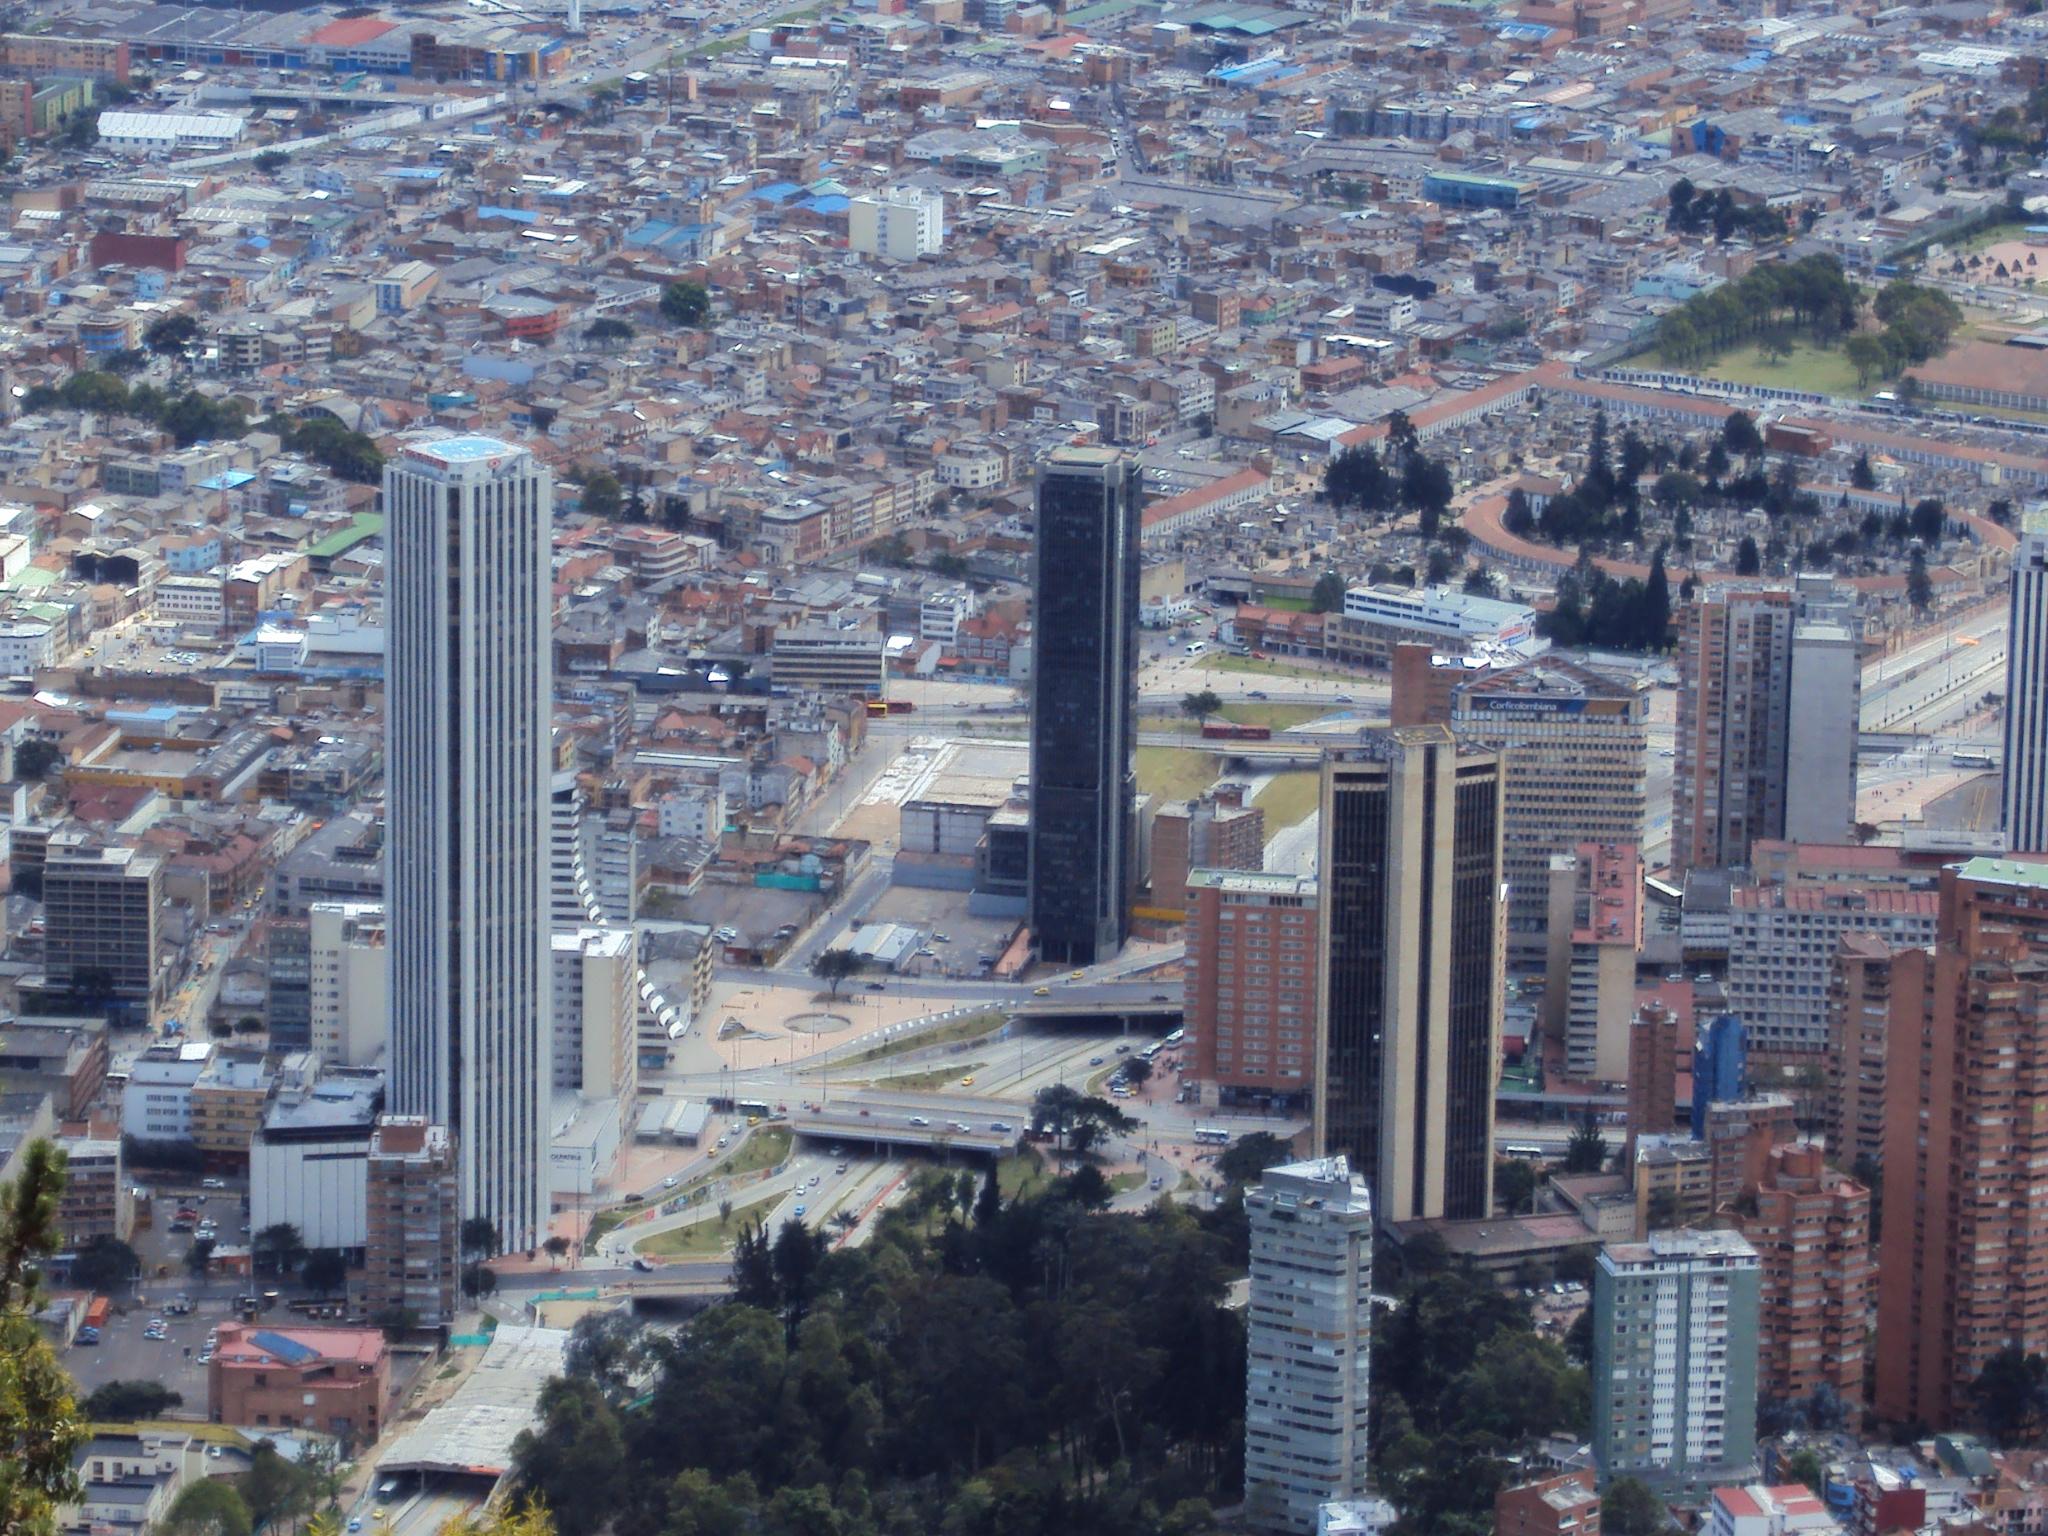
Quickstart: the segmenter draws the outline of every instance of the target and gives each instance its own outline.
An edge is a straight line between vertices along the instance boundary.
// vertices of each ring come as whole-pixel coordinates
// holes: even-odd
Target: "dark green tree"
[[[161,1417],[169,1409],[182,1406],[183,1396],[158,1381],[110,1381],[95,1389],[80,1407],[86,1417],[97,1422],[130,1422]]]
[[[1597,1172],[1604,1166],[1607,1154],[1606,1143],[1590,1114],[1580,1120],[1568,1142],[1564,1159],[1564,1168],[1567,1173],[1574,1174]]]
[[[828,948],[815,955],[810,967],[811,974],[829,985],[831,997],[835,1000],[844,983],[865,969],[867,959],[850,949],[840,948]]]
[[[708,317],[710,304],[709,293],[704,285],[687,280],[665,284],[660,297],[660,312],[671,324],[686,328],[700,327]]]
[[[1341,576],[1335,570],[1328,570],[1318,577],[1311,594],[1310,608],[1313,613],[1329,613],[1341,610],[1344,602],[1345,585]]]
[[[1601,1521],[1604,1536],[1665,1536],[1678,1530],[1668,1508],[1641,1480],[1622,1474],[1609,1483],[1602,1496]]]
[[[1925,612],[1931,604],[1933,595],[1932,583],[1927,568],[1924,549],[1916,545],[1911,551],[1906,579],[1906,592],[1909,603],[1916,612]]]

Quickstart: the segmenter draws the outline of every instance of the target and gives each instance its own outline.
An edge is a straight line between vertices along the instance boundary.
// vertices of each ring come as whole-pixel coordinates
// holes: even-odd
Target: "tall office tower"
[[[1341,1155],[1270,1168],[1244,1196],[1250,1231],[1245,1472],[1246,1524],[1274,1536],[1297,1536],[1317,1530],[1320,1504],[1359,1497],[1367,1488],[1373,1208],[1370,1193]]]
[[[1641,1136],[1670,1136],[1676,1121],[1676,1082],[1679,1054],[1677,1017],[1670,1009],[1658,1003],[1647,1003],[1638,1011],[1629,1033],[1627,1133],[1624,1166],[1634,1169],[1636,1147]]]
[[[135,848],[101,846],[82,833],[61,831],[50,836],[43,863],[44,961],[48,990],[128,1024],[147,1024],[163,1000],[165,980],[160,964],[159,918],[164,872],[164,858]]]
[[[1741,1019],[1731,1014],[1721,1014],[1696,1027],[1693,1061],[1693,1090],[1690,1109],[1690,1128],[1694,1139],[1704,1139],[1708,1106],[1719,1101],[1741,1099],[1747,1094],[1747,1060],[1745,1034]]]
[[[1286,873],[1231,869],[1197,869],[1186,876],[1186,1022],[1195,1050],[1195,1077],[1223,1103],[1299,1101],[1311,1091],[1315,1075],[1318,886],[1314,878]]]
[[[446,1130],[418,1117],[379,1116],[370,1135],[366,1168],[365,1311],[373,1323],[386,1315],[411,1314],[417,1327],[441,1327],[454,1321],[459,1244],[456,1159]]]
[[[1550,860],[1588,843],[1640,845],[1643,839],[1650,691],[1646,681],[1619,680],[1559,658],[1545,657],[1519,666],[1480,675],[1455,689],[1451,725],[1461,739],[1506,758],[1506,796],[1502,820],[1503,872],[1508,885],[1507,943],[1514,956],[1534,962],[1545,958]]]
[[[1901,950],[1892,957],[1890,1030],[1886,1056],[1884,1167],[1880,1250],[1875,1409],[1884,1420],[1948,1425],[1969,1408],[1969,1389],[1989,1358],[2010,1344],[2029,1354],[2048,1352],[2048,1225],[2041,1220],[2040,1184],[2048,1159],[2048,1120],[2037,1111],[2048,1098],[2048,861],[1977,858],[1941,871],[1939,936],[1931,950]]]
[[[1784,836],[1794,605],[1789,591],[1720,591],[1682,606],[1679,611],[1679,685],[1670,869],[1675,877],[1693,869],[1746,865],[1753,840]]]
[[[1614,1084],[1627,1080],[1630,1025],[1635,1006],[1635,973],[1643,936],[1643,875],[1640,849],[1634,843],[1586,844],[1551,859],[1544,1025],[1547,1033],[1564,1041],[1567,1073],[1575,1077]],[[1514,771],[1510,759],[1510,802]]]
[[[1500,829],[1504,782],[1500,756],[1465,748],[1441,726],[1391,729],[1364,746],[1325,757],[1321,792],[1319,945],[1324,969],[1318,1003],[1313,1143],[1320,1152],[1345,1154],[1369,1186],[1381,1221],[1484,1217],[1491,1212],[1494,1104],[1504,992]]]
[[[2014,854],[2048,852],[2048,514],[2035,512],[2027,514],[2011,568],[2001,813],[2006,849]]]
[[[1735,1231],[1654,1231],[1641,1243],[1609,1244],[1598,1257],[1593,1288],[1593,1453],[1603,1483],[1624,1474],[1662,1488],[1692,1488],[1738,1475],[1754,1462],[1759,1310],[1759,1259],[1751,1244]]]
[[[1136,880],[1135,735],[1141,474],[1135,462],[1111,450],[1069,447],[1055,450],[1041,469],[1039,480],[1031,762],[1030,919],[1042,958],[1054,964],[1088,965],[1114,957],[1127,937],[1129,904]]]
[[[532,1248],[542,1240],[549,1211],[548,1101],[551,1075],[549,904],[551,638],[550,575],[551,474],[522,449],[480,436],[409,445],[386,469],[388,634],[386,783],[393,1110],[448,1127],[456,1143],[462,1216],[490,1218],[506,1250]]]
[[[1853,933],[1841,937],[1834,954],[1828,994],[1829,1044],[1827,1053],[1828,1091],[1825,1120],[1828,1146],[1841,1166],[1854,1166],[1863,1159],[1882,1165],[1887,1042],[1890,1007],[1892,946],[1877,934]]]
[[[551,988],[553,1089],[590,1098],[617,1098],[630,1105],[637,1091],[638,966],[636,937],[630,929],[585,927],[554,931],[551,937]]]
[[[1870,1243],[1870,1192],[1864,1185],[1827,1166],[1821,1146],[1804,1143],[1772,1147],[1762,1176],[1753,1188],[1754,1210],[1743,1215],[1739,1225],[1760,1259],[1758,1392],[1765,1397],[1787,1402],[1806,1399],[1823,1384],[1832,1387],[1851,1408],[1862,1401],[1868,1310],[1873,1277]]]
[[[1841,844],[1851,839],[1856,822],[1857,763],[1861,721],[1862,648],[1856,633],[1839,623],[1802,623],[1795,628],[1792,644],[1784,823],[1784,838],[1797,843]]]

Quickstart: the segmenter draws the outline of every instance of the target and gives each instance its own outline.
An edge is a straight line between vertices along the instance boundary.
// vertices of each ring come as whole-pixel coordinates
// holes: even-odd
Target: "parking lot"
[[[111,1381],[155,1381],[180,1394],[183,1400],[178,1416],[207,1418],[206,1369],[198,1363],[209,1328],[230,1319],[231,1296],[194,1296],[194,1312],[183,1317],[161,1313],[131,1298],[119,1302],[97,1345],[74,1345],[65,1352],[65,1363],[83,1394]],[[150,1318],[163,1315],[167,1336],[159,1342],[144,1337]]]

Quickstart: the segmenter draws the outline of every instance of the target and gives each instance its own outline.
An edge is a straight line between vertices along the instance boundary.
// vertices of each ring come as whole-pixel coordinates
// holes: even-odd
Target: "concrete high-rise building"
[[[1643,936],[1643,872],[1639,846],[1632,843],[1587,843],[1551,861],[1544,1023],[1547,1032],[1564,1040],[1567,1072],[1574,1077],[1612,1083],[1624,1082],[1628,1076],[1630,1022],[1635,1008],[1635,973]]]
[[[1795,628],[1792,645],[1785,798],[1784,837],[1794,842],[1838,844],[1851,840],[1855,826],[1862,669],[1861,644],[1855,633],[1836,623],[1804,623]]]
[[[1771,1148],[1763,1176],[1753,1188],[1754,1211],[1741,1219],[1741,1229],[1760,1257],[1758,1392],[1783,1402],[1804,1399],[1822,1385],[1831,1386],[1850,1407],[1861,1404],[1873,1269],[1870,1248],[1870,1192],[1865,1186],[1827,1166],[1821,1146],[1803,1142]]]
[[[908,188],[854,197],[848,207],[848,249],[858,254],[907,261],[941,252],[945,241],[944,197],[929,189]]]
[[[1885,1127],[1879,1285],[1875,1410],[1887,1421],[1949,1425],[1968,1410],[1970,1387],[1988,1360],[2010,1344],[2029,1354],[2048,1353],[2048,1226],[2040,1219],[2042,1169],[2048,1166],[2048,1121],[2038,1111],[2048,1096],[2048,861],[1977,858],[1941,871],[1939,935],[1931,949],[1898,951],[1891,962],[1890,1027],[1885,1066]]]
[[[2001,817],[2006,849],[2015,854],[2048,852],[2048,513],[2030,512],[2024,519],[2021,538],[2011,564],[2001,803]]]
[[[1244,1195],[1250,1230],[1250,1292],[1247,1310],[1247,1383],[1244,1511],[1248,1528],[1278,1536],[1297,1536],[1316,1530],[1319,1505],[1357,1498],[1367,1491],[1373,1204],[1365,1184],[1341,1155],[1271,1168]]]
[[[1125,940],[1137,873],[1135,743],[1141,478],[1137,463],[1112,450],[1070,447],[1054,450],[1039,472],[1031,761],[1030,920],[1042,959],[1055,964],[1088,965],[1114,957]]]
[[[432,1328],[452,1323],[455,1316],[460,1237],[456,1158],[446,1130],[415,1117],[383,1116],[377,1119],[370,1137],[366,1171],[365,1312],[373,1322],[386,1315],[411,1314],[417,1326]]]
[[[84,1008],[113,1010],[130,1023],[148,1023],[162,1003],[164,982],[160,967],[159,913],[162,893],[163,859],[135,848],[100,846],[81,833],[60,832],[50,835],[43,865],[44,966],[48,989]]]
[[[1933,941],[1937,902],[1932,889],[1908,889],[1891,880],[1860,881],[1837,875],[1822,883],[1768,882],[1731,888],[1728,960],[1724,983],[1727,1007],[1743,1019],[1750,1055],[1767,1063],[1796,1067],[1818,1066],[1828,1045],[1828,977],[1838,941],[1851,932],[1882,934],[1892,947],[1918,947]]]
[[[1318,956],[1318,887],[1314,878],[1285,873],[1230,869],[1199,869],[1186,877],[1186,1023],[1194,1044],[1195,1078],[1221,1102],[1303,1100],[1314,1085]]]
[[[387,1045],[390,992],[388,932],[383,905],[375,903],[316,903],[309,909],[309,1021],[312,1050],[324,1063],[346,1066],[370,1065]]]
[[[1861,932],[1844,935],[1836,946],[1829,988],[1829,1046],[1826,1056],[1828,1083],[1826,1130],[1828,1146],[1842,1166],[1853,1166],[1863,1159],[1882,1166],[1887,1044],[1891,999],[1891,960],[1893,947],[1879,936]]]
[[[463,1218],[490,1218],[506,1250],[533,1248],[543,1239],[549,1211],[548,1100],[552,1073],[549,926],[551,635],[550,566],[552,475],[525,450],[483,436],[410,444],[387,467],[387,887],[391,976],[391,1088],[394,1111],[447,1127],[454,1138]]]
[[[636,1019],[638,1007],[636,938],[631,929],[589,928],[555,931],[552,937],[553,1088],[591,1098],[619,1098],[630,1105],[637,1091]]]
[[[1264,812],[1257,806],[1245,806],[1243,785],[1221,785],[1194,799],[1161,806],[1152,820],[1150,851],[1151,885],[1155,906],[1177,906],[1183,900],[1191,870],[1259,870],[1264,868]]]
[[[1679,1054],[1677,1017],[1669,1007],[1650,1002],[1639,1009],[1629,1031],[1627,1133],[1624,1165],[1633,1168],[1638,1140],[1645,1135],[1669,1136],[1676,1125],[1676,1082]]]
[[[1653,1231],[1645,1242],[1607,1245],[1598,1257],[1593,1288],[1593,1455],[1603,1483],[1628,1474],[1660,1488],[1689,1488],[1737,1478],[1754,1463],[1760,1275],[1758,1255],[1745,1238],[1730,1231]]]
[[[1491,1210],[1494,1104],[1504,992],[1500,845],[1504,776],[1500,756],[1462,746],[1443,726],[1381,732],[1369,745],[1325,757],[1320,824],[1322,986],[1318,1002],[1314,1143],[1321,1152],[1345,1154],[1370,1187],[1382,1222],[1487,1216]]]
[[[1704,1139],[1708,1107],[1715,1102],[1744,1098],[1748,1088],[1746,1040],[1742,1019],[1726,1012],[1696,1026],[1692,1074],[1693,1090],[1690,1108],[1691,1131],[1695,1139]]]
[[[1519,666],[1480,674],[1455,689],[1451,723],[1461,740],[1503,755],[1506,763],[1506,795],[1502,819],[1503,873],[1508,885],[1507,944],[1519,960],[1540,961],[1545,953],[1551,859],[1588,843],[1640,845],[1643,839],[1650,690],[1646,680],[1612,678],[1561,658],[1545,657]]]
[[[1794,609],[1792,594],[1784,590],[1722,591],[1686,603],[1678,609],[1679,679],[1671,849],[1671,873],[1744,865],[1754,839],[1784,836],[1787,755],[1789,745]]]

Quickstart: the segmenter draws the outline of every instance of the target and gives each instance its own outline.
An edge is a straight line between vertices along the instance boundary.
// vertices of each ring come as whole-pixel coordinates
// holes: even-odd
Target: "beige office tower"
[[[1501,831],[1504,778],[1500,756],[1461,745],[1446,727],[1397,728],[1325,760],[1321,801],[1320,985],[1318,999],[1314,1139],[1319,1155],[1344,1155],[1370,1187],[1381,1222],[1490,1214],[1494,1109],[1504,982]]]
[[[1548,657],[1480,676],[1454,689],[1450,725],[1463,741],[1506,758],[1506,789],[1502,823],[1503,873],[1508,886],[1507,945],[1518,960],[1540,961],[1545,952],[1550,861],[1587,843],[1640,845],[1643,839],[1650,689],[1646,680],[1612,677],[1559,658]]]

